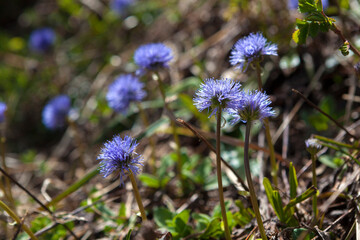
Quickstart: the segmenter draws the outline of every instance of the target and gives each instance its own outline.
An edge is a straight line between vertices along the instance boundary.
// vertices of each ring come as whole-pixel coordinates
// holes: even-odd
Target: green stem
[[[216,156],[217,176],[218,183],[219,197],[221,210],[224,226],[225,236],[226,240],[231,240],[230,233],[227,220],[225,204],[223,190],[222,179],[221,164],[220,147],[221,139],[220,141],[221,129],[221,109],[219,106],[217,116],[216,137]]]
[[[38,239],[33,233],[28,226],[23,223],[22,222],[20,218],[3,202],[0,199],[0,207],[6,211],[9,215],[10,216],[20,225],[25,232],[29,235],[31,239],[36,240]]]
[[[350,149],[358,149],[358,146],[354,145],[347,144],[340,142],[334,140],[323,136],[317,135],[313,135],[313,137],[324,142],[327,142],[338,146],[343,147]]]
[[[267,240],[267,238],[263,224],[260,213],[256,195],[252,180],[250,169],[248,152],[249,152],[250,135],[251,123],[252,122],[247,122],[246,125],[246,130],[244,150],[244,166],[250,194],[250,197],[254,212],[257,220],[258,226],[261,236],[262,240]]]
[[[316,154],[311,154],[312,164],[312,183],[315,188],[317,188],[317,184],[316,169]],[[314,219],[317,219],[318,215],[317,202],[317,193],[315,193],[312,198],[312,202],[313,212]]]
[[[169,117],[171,125],[173,137],[176,145],[176,149],[175,149],[178,160],[177,163],[177,173],[180,178],[183,187],[185,186],[184,179],[181,172],[182,168],[182,160],[180,148],[180,142],[175,121],[176,120],[166,101],[165,87],[158,73],[154,72],[153,77],[154,80],[158,82],[159,88],[164,104],[165,109]]]
[[[271,136],[270,131],[268,118],[266,118],[263,120],[265,129],[266,140],[268,144],[270,154],[271,174],[273,183],[277,188],[278,186],[278,177],[277,179],[278,171],[278,165],[276,161],[276,159],[274,147],[273,145]],[[259,91],[263,92],[262,86],[261,71],[260,63],[258,61],[256,64],[256,70],[258,83],[258,87]]]
[[[140,196],[136,181],[136,180],[132,171],[129,168],[129,174],[133,189],[135,197],[136,200],[140,211],[141,215],[143,221],[146,221],[147,219],[144,207],[142,203],[141,196]]]

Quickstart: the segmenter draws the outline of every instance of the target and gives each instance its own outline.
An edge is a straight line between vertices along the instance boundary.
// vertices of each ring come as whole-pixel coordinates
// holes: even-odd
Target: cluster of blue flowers
[[[252,33],[248,36],[241,39],[236,42],[231,52],[230,59],[230,64],[239,68],[243,71],[247,70],[249,64],[255,63],[261,61],[263,56],[268,55],[272,55],[277,56],[277,49],[278,49],[277,45],[270,42],[260,33]]]
[[[144,84],[140,82],[138,78],[130,74],[124,74],[115,79],[115,81],[109,86],[106,98],[110,107],[116,112],[122,113],[126,113],[129,106],[132,101],[140,101],[146,96],[146,92],[143,90]]]
[[[117,135],[112,140],[105,143],[97,160],[102,160],[100,163],[100,172],[104,177],[108,177],[110,174],[115,173],[119,175],[120,177],[121,186],[123,183],[123,177],[130,169],[135,176],[141,172],[140,166],[143,166],[143,157],[135,152],[135,148],[139,145],[136,140],[126,135],[123,139],[121,137]]]
[[[0,123],[4,122],[5,120],[5,114],[7,109],[7,105],[3,102],[0,102]]]
[[[199,90],[195,93],[194,102],[199,111],[207,110],[212,112],[209,117],[215,114],[219,108],[223,109],[233,117],[231,124],[235,124],[239,121],[247,122],[251,122],[255,120],[259,120],[261,121],[265,118],[276,115],[270,106],[271,102],[268,95],[262,92],[256,90],[246,92],[240,88],[240,84],[228,79],[219,79],[221,80],[207,79],[201,86]]]
[[[215,79],[207,79],[200,87],[200,89],[196,92],[193,100],[195,105],[200,112],[206,109],[210,112],[210,117],[217,113],[219,108],[220,108],[232,115],[233,119],[230,123],[234,124],[239,121],[250,122],[257,120],[261,121],[265,118],[276,115],[270,106],[271,102],[268,95],[259,91],[250,91],[246,92],[241,89],[241,85],[233,80],[227,79],[213,80]],[[236,42],[231,52],[230,63],[245,71],[250,63],[261,61],[264,55],[277,55],[277,45],[269,42],[261,33],[251,33],[250,35],[243,38]]]
[[[135,2],[132,0],[113,0],[110,5],[111,9],[119,15],[124,15],[129,7]]]

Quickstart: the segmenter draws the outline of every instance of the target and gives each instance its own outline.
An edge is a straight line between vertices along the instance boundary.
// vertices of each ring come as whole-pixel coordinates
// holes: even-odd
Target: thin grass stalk
[[[221,106],[220,108],[219,106],[217,115],[216,136],[216,165],[217,173],[218,187],[220,204],[221,210],[224,226],[225,236],[226,240],[231,240],[230,231],[228,225],[226,213],[225,203],[224,198],[222,181],[221,160],[220,152],[221,152],[220,146],[221,140],[220,141],[221,129]]]
[[[152,173],[155,174],[156,172],[156,164],[155,149],[156,147],[155,142],[152,136],[149,136],[149,141],[151,149],[151,152],[149,162],[150,168]],[[147,115],[142,107],[140,102],[136,102],[140,115],[141,118],[146,129],[147,128],[151,125],[150,124]]]
[[[140,211],[141,215],[143,221],[146,221],[147,219],[144,207],[139,192],[137,185],[136,180],[132,171],[129,168],[129,174],[133,189],[135,197],[136,200]]]
[[[244,148],[244,166],[250,194],[250,197],[254,212],[257,220],[258,226],[261,236],[262,240],[267,240],[267,238],[263,224],[260,213],[256,195],[254,187],[252,180],[249,162],[249,150],[250,136],[251,122],[247,122],[246,125],[245,143]]]
[[[3,202],[0,199],[0,207],[9,214],[9,216],[13,218],[22,228],[30,237],[31,239],[36,240],[38,239],[33,233],[28,226],[23,223],[22,222],[20,218]]]
[[[274,146],[273,145],[271,136],[270,131],[268,118],[265,118],[263,121],[265,129],[265,133],[266,139],[268,146],[270,154],[271,174],[273,183],[277,188],[278,186],[278,176],[277,178],[278,172],[278,165],[276,161]],[[262,86],[261,71],[260,65],[257,61],[256,65],[256,69],[258,85],[259,91],[263,92]]]
[[[166,110],[170,120],[172,131],[172,135],[173,135],[176,146],[176,147],[175,151],[178,159],[177,160],[177,174],[181,180],[182,186],[183,187],[185,186],[184,179],[181,172],[182,168],[182,160],[180,148],[181,147],[179,138],[175,121],[175,118],[172,113],[166,101],[166,97],[164,85],[158,73],[154,71],[153,78],[154,80],[158,82],[159,88],[164,104],[165,110]]]
[[[312,183],[315,188],[317,188],[317,184],[316,169],[316,154],[311,154],[312,164]],[[317,200],[317,194],[314,194],[312,198],[312,203],[313,213],[314,219],[317,219],[318,215]]]

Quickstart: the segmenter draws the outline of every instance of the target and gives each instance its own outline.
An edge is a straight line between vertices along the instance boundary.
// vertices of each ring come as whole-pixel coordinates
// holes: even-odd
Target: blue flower
[[[0,123],[4,122],[5,120],[5,114],[7,109],[7,105],[3,102],[0,102]]]
[[[242,102],[235,107],[236,108],[229,109],[229,113],[235,118],[231,122],[231,124],[235,124],[240,120],[244,122],[251,122],[255,120],[259,120],[261,121],[265,118],[276,115],[270,106],[271,102],[268,95],[257,90],[245,93],[243,90],[242,98]]]
[[[42,28],[40,29],[34,30],[31,34],[29,40],[29,45],[32,50],[38,52],[44,52],[46,51],[54,44],[55,40],[55,32],[50,28]]]
[[[237,106],[242,100],[241,93],[240,95],[241,89],[241,84],[233,81],[229,79],[225,79],[215,80],[214,78],[210,78],[205,80],[205,82],[201,84],[200,89],[196,92],[193,100],[195,105],[200,112],[206,109],[211,112],[210,117],[215,114],[216,114],[219,108],[220,107],[226,111],[230,108]]]
[[[297,9],[298,7],[298,0],[288,0],[288,9],[293,10]],[[322,0],[323,8],[324,9],[328,8],[329,4],[329,1],[327,0]]]
[[[117,14],[122,15],[124,14],[129,7],[130,6],[132,5],[134,1],[132,0],[112,0],[111,3],[111,9],[117,13]]]
[[[42,121],[46,128],[53,130],[59,128],[63,127],[65,124],[65,122],[71,107],[71,103],[70,98],[66,95],[59,95],[48,102],[46,106],[44,108],[42,112]]]
[[[114,172],[120,176],[121,186],[123,183],[123,177],[130,169],[135,176],[141,172],[140,166],[143,166],[143,157],[135,152],[135,148],[139,145],[136,140],[126,135],[123,140],[119,135],[115,135],[111,141],[106,142],[101,150],[101,152],[97,158],[98,160],[102,160],[100,163],[100,173],[103,174],[104,178],[107,177]]]
[[[277,56],[277,49],[278,49],[277,45],[267,41],[267,39],[259,32],[257,33],[253,33],[237,41],[233,47],[230,57],[230,61],[231,65],[235,66],[243,71],[247,70],[249,64],[253,62],[261,61],[264,55],[273,55]]]
[[[109,106],[117,112],[126,113],[130,103],[133,101],[140,101],[146,96],[146,92],[143,90],[144,84],[140,82],[138,78],[133,76],[130,74],[124,74],[115,79],[115,81],[109,86],[106,98],[108,102]]]
[[[161,67],[168,67],[168,63],[173,57],[171,49],[165,45],[161,43],[151,43],[140,46],[135,52],[134,55],[134,60],[135,62],[141,69],[154,70]]]

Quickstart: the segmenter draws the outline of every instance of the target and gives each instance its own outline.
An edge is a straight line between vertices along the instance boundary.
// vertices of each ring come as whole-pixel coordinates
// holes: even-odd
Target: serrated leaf
[[[290,162],[289,171],[289,176],[290,192],[290,198],[292,199],[296,197],[297,195],[297,191],[298,183],[296,173],[295,167],[293,166],[292,162]]]
[[[310,14],[304,19],[307,21],[314,21],[325,22],[326,20],[325,16],[323,15],[319,12],[315,12]]]
[[[299,5],[298,3],[299,9],[299,11],[302,13],[310,13],[315,12],[317,11],[317,7],[315,1],[313,0],[299,0]]]
[[[298,29],[293,33],[292,38],[297,44],[305,44],[306,42],[307,37],[309,33],[309,29],[310,25],[308,22],[304,21],[302,22],[297,23],[297,25]]]
[[[311,37],[315,37],[318,33],[320,29],[320,25],[317,23],[311,22],[309,25],[309,34]]]

